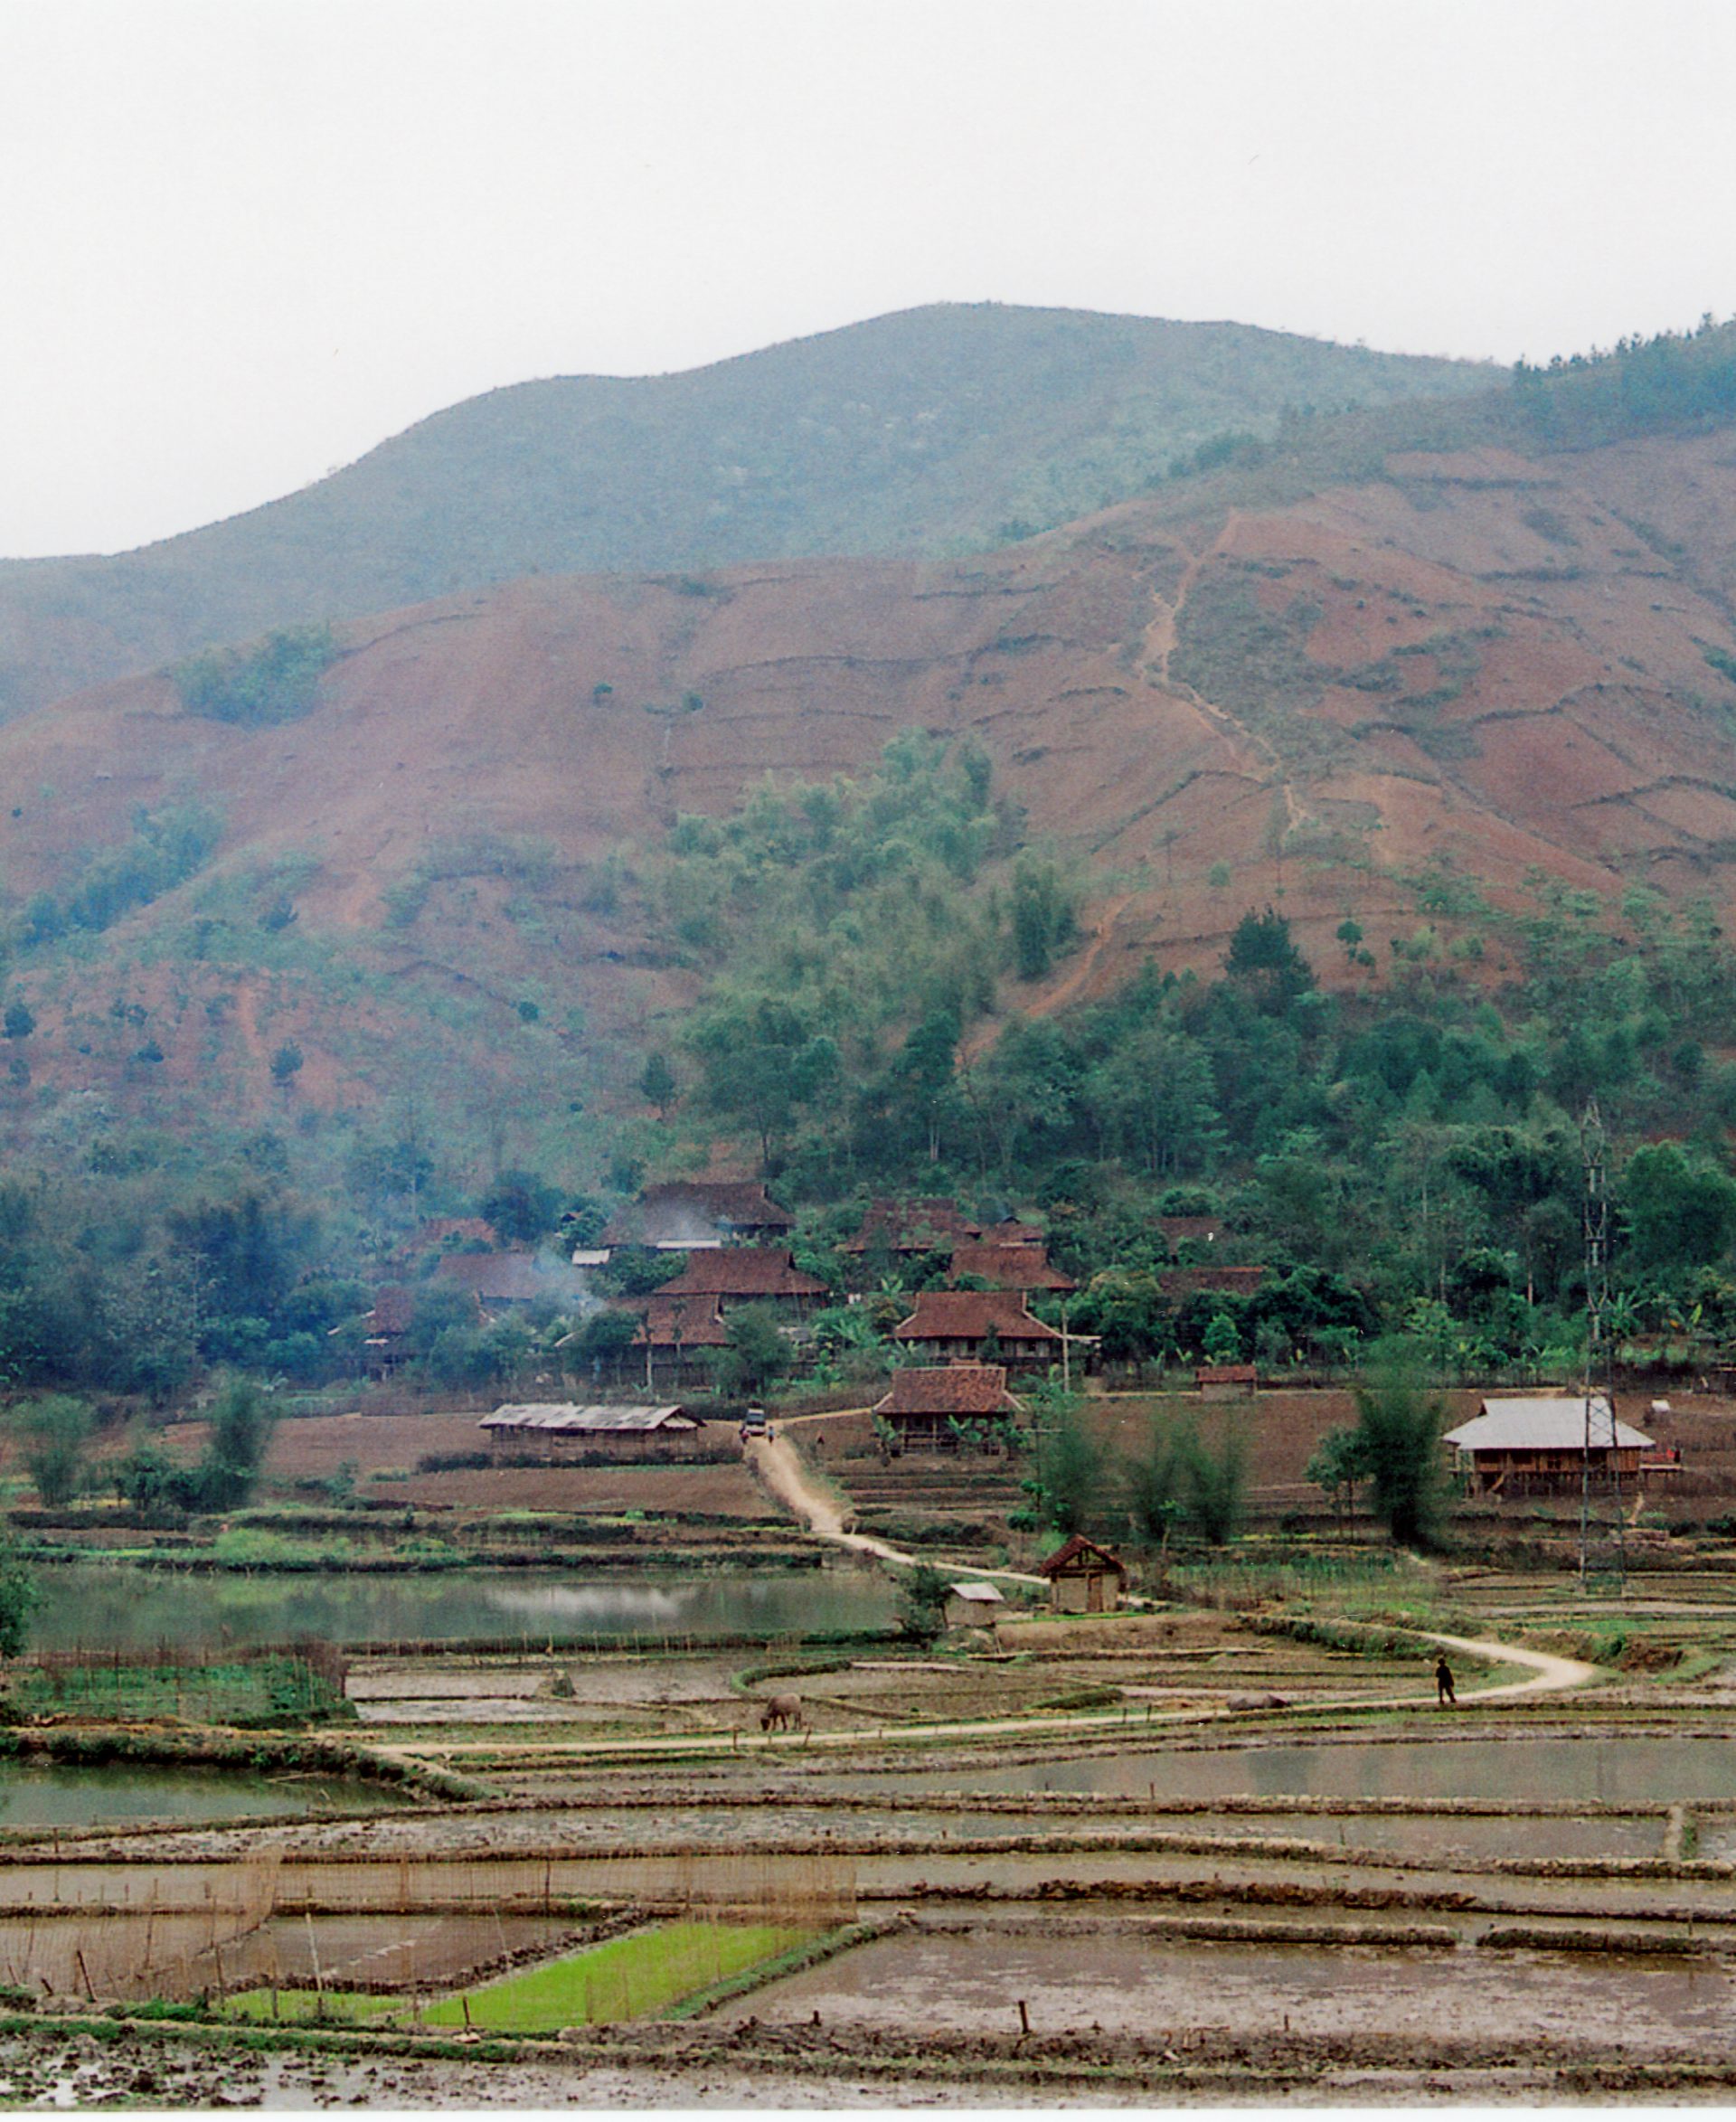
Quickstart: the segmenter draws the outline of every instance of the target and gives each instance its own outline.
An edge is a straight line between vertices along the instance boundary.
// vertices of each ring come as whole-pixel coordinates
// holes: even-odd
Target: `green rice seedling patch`
[[[493,2032],[540,2033],[571,2026],[609,2023],[646,2016],[697,1990],[711,1987],[808,1941],[816,1933],[810,1929],[783,1925],[669,1922],[630,1933],[582,1952],[431,2004],[421,2017],[430,2026],[472,2025]]]

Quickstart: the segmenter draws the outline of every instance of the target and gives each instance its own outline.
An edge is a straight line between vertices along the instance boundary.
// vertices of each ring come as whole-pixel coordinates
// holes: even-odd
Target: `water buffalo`
[[[793,1693],[770,1697],[763,1706],[760,1721],[762,1732],[776,1729],[803,1728],[803,1720],[800,1698]]]

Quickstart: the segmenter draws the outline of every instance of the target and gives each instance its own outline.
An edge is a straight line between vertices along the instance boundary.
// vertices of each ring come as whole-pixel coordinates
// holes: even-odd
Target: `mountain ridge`
[[[164,676],[127,681],[0,729],[0,773],[21,797],[0,834],[14,921],[28,929],[33,894],[63,908],[137,826],[200,803],[222,811],[225,833],[204,870],[65,953],[23,948],[14,985],[42,1027],[32,1045],[41,1082],[131,1105],[175,1081],[206,1106],[263,1118],[283,1103],[268,1068],[277,1042],[298,1048],[300,1108],[374,1110],[425,1063],[460,1102],[491,1103],[539,1157],[589,1166],[646,1050],[697,992],[688,958],[661,929],[641,872],[680,816],[723,816],[760,780],[862,773],[903,728],[982,746],[1003,793],[1082,879],[1084,951],[1001,996],[1008,1019],[1111,993],[1145,965],[1210,974],[1250,907],[1278,906],[1324,979],[1361,989],[1417,964],[1496,983],[1539,877],[1616,920],[1631,893],[1730,919],[1736,886],[1736,630],[1694,557],[1736,540],[1730,429],[1535,462],[1495,450],[1393,457],[1383,476],[1273,510],[1144,500],[970,561],[787,560],[707,578],[537,577],[354,622],[307,719],[250,731],[191,715]],[[143,1023],[108,1024],[107,998],[144,1011],[158,1061],[139,1065]],[[568,1081],[586,1112],[568,1115],[550,1082]],[[1344,923],[1360,929],[1368,964],[1347,956]]]
[[[1477,363],[1375,353],[1260,329],[994,305],[929,305],[659,377],[554,377],[505,386],[428,416],[326,479],[235,516],[123,554],[4,562],[0,575],[0,712],[16,712],[220,642],[244,639],[276,626],[340,619],[533,573],[699,571],[784,556],[967,550],[1082,514],[1164,476],[1174,459],[1229,431],[1271,436],[1288,408],[1374,404],[1484,388],[1500,373]]]

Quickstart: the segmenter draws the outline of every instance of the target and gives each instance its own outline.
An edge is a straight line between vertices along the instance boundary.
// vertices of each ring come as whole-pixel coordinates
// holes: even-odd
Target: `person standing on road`
[[[1435,1673],[1438,1693],[1438,1706],[1457,1705],[1453,1674],[1443,1652],[1438,1658]]]

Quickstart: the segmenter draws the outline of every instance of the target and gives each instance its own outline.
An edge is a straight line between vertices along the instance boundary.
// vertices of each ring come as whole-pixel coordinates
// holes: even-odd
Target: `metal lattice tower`
[[[1617,1597],[1625,1593],[1625,1523],[1617,1437],[1613,1340],[1609,1330],[1609,1298],[1608,1206],[1605,1167],[1606,1142],[1596,1099],[1589,1100],[1581,1122],[1584,1185],[1583,1223],[1587,1322],[1579,1577],[1581,1593],[1589,1589],[1593,1575],[1612,1578]],[[1592,1451],[1606,1450],[1610,1523],[1603,1524],[1593,1510]]]

